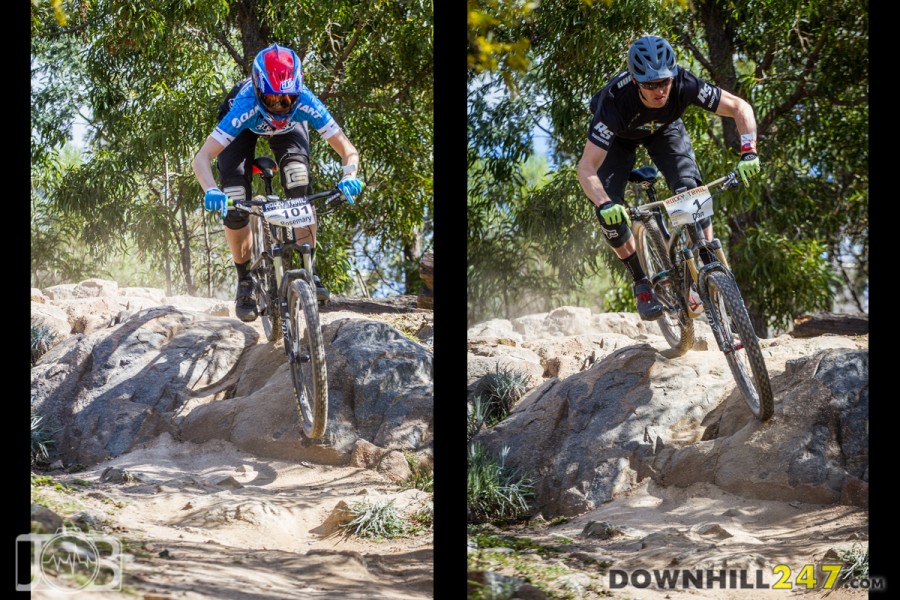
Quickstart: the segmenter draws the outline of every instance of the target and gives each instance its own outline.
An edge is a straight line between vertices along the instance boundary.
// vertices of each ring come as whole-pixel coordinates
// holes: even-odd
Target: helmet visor
[[[260,101],[265,110],[274,115],[286,116],[292,113],[296,107],[299,99],[299,95],[281,94],[260,94]]]

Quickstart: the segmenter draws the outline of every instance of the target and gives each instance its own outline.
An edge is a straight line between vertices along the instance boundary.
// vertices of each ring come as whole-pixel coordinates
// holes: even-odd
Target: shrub
[[[467,491],[468,521],[473,523],[510,521],[518,519],[526,515],[529,509],[527,499],[533,496],[533,482],[516,470],[506,466],[506,459],[509,451],[509,447],[504,447],[500,454],[499,461],[492,458],[480,444],[474,443],[469,445],[467,468]]]

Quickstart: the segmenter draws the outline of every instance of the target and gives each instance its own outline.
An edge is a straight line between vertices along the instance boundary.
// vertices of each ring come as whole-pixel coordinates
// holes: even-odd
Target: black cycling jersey
[[[614,136],[633,141],[644,140],[668,125],[678,120],[688,107],[693,104],[715,113],[721,98],[721,89],[697,77],[684,68],[680,68],[673,80],[667,103],[664,107],[656,109],[646,107],[641,101],[637,85],[627,71],[618,75],[591,99],[590,106],[593,116],[588,134],[588,140],[608,151]]]

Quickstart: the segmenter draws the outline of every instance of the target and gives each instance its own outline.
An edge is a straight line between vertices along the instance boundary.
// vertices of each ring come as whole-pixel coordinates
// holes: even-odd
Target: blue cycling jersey
[[[251,82],[247,80],[235,96],[228,112],[219,122],[211,135],[212,138],[224,146],[230,144],[242,131],[249,130],[258,135],[269,136],[282,134],[292,130],[299,124],[309,122],[325,140],[330,138],[341,130],[323,103],[304,85],[301,92],[300,99],[287,127],[276,130],[266,123],[259,113],[259,108]]]

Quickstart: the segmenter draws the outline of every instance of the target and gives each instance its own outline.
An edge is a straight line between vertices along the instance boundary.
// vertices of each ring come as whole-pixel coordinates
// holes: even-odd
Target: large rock
[[[194,310],[165,305],[138,311],[123,320],[112,317],[120,297],[133,307],[153,300],[144,296],[89,296],[68,286],[56,290],[66,298],[33,307],[33,322],[49,322],[53,316],[62,332],[73,315],[94,314],[99,321],[93,326],[83,325],[44,355],[32,372],[32,408],[51,429],[59,429],[55,448],[67,462],[89,465],[117,456],[166,432],[183,441],[227,440],[256,455],[333,464],[346,463],[360,439],[372,444],[379,454],[391,450],[430,454],[432,437],[433,354],[389,325],[369,319],[341,319],[324,326],[329,380],[329,425],[326,439],[315,443],[302,435],[290,372],[282,344],[260,343],[259,329],[233,319],[213,317],[209,310],[218,302],[210,299],[162,297],[165,302],[175,301]]]
[[[692,352],[671,361],[650,344],[637,344],[616,350],[596,366],[562,380],[550,379],[532,391],[504,421],[474,438],[494,452],[509,445],[508,464],[522,469],[536,480],[536,508],[546,516],[580,514],[630,489],[643,478],[650,477],[664,485],[687,486],[697,482],[710,482],[747,497],[773,498],[811,502],[863,502],[868,479],[867,431],[865,425],[868,413],[867,350],[841,348],[843,340],[835,339],[836,348],[785,360],[784,345],[766,351],[776,404],[775,418],[764,424],[757,422],[744,403],[721,352]]]

